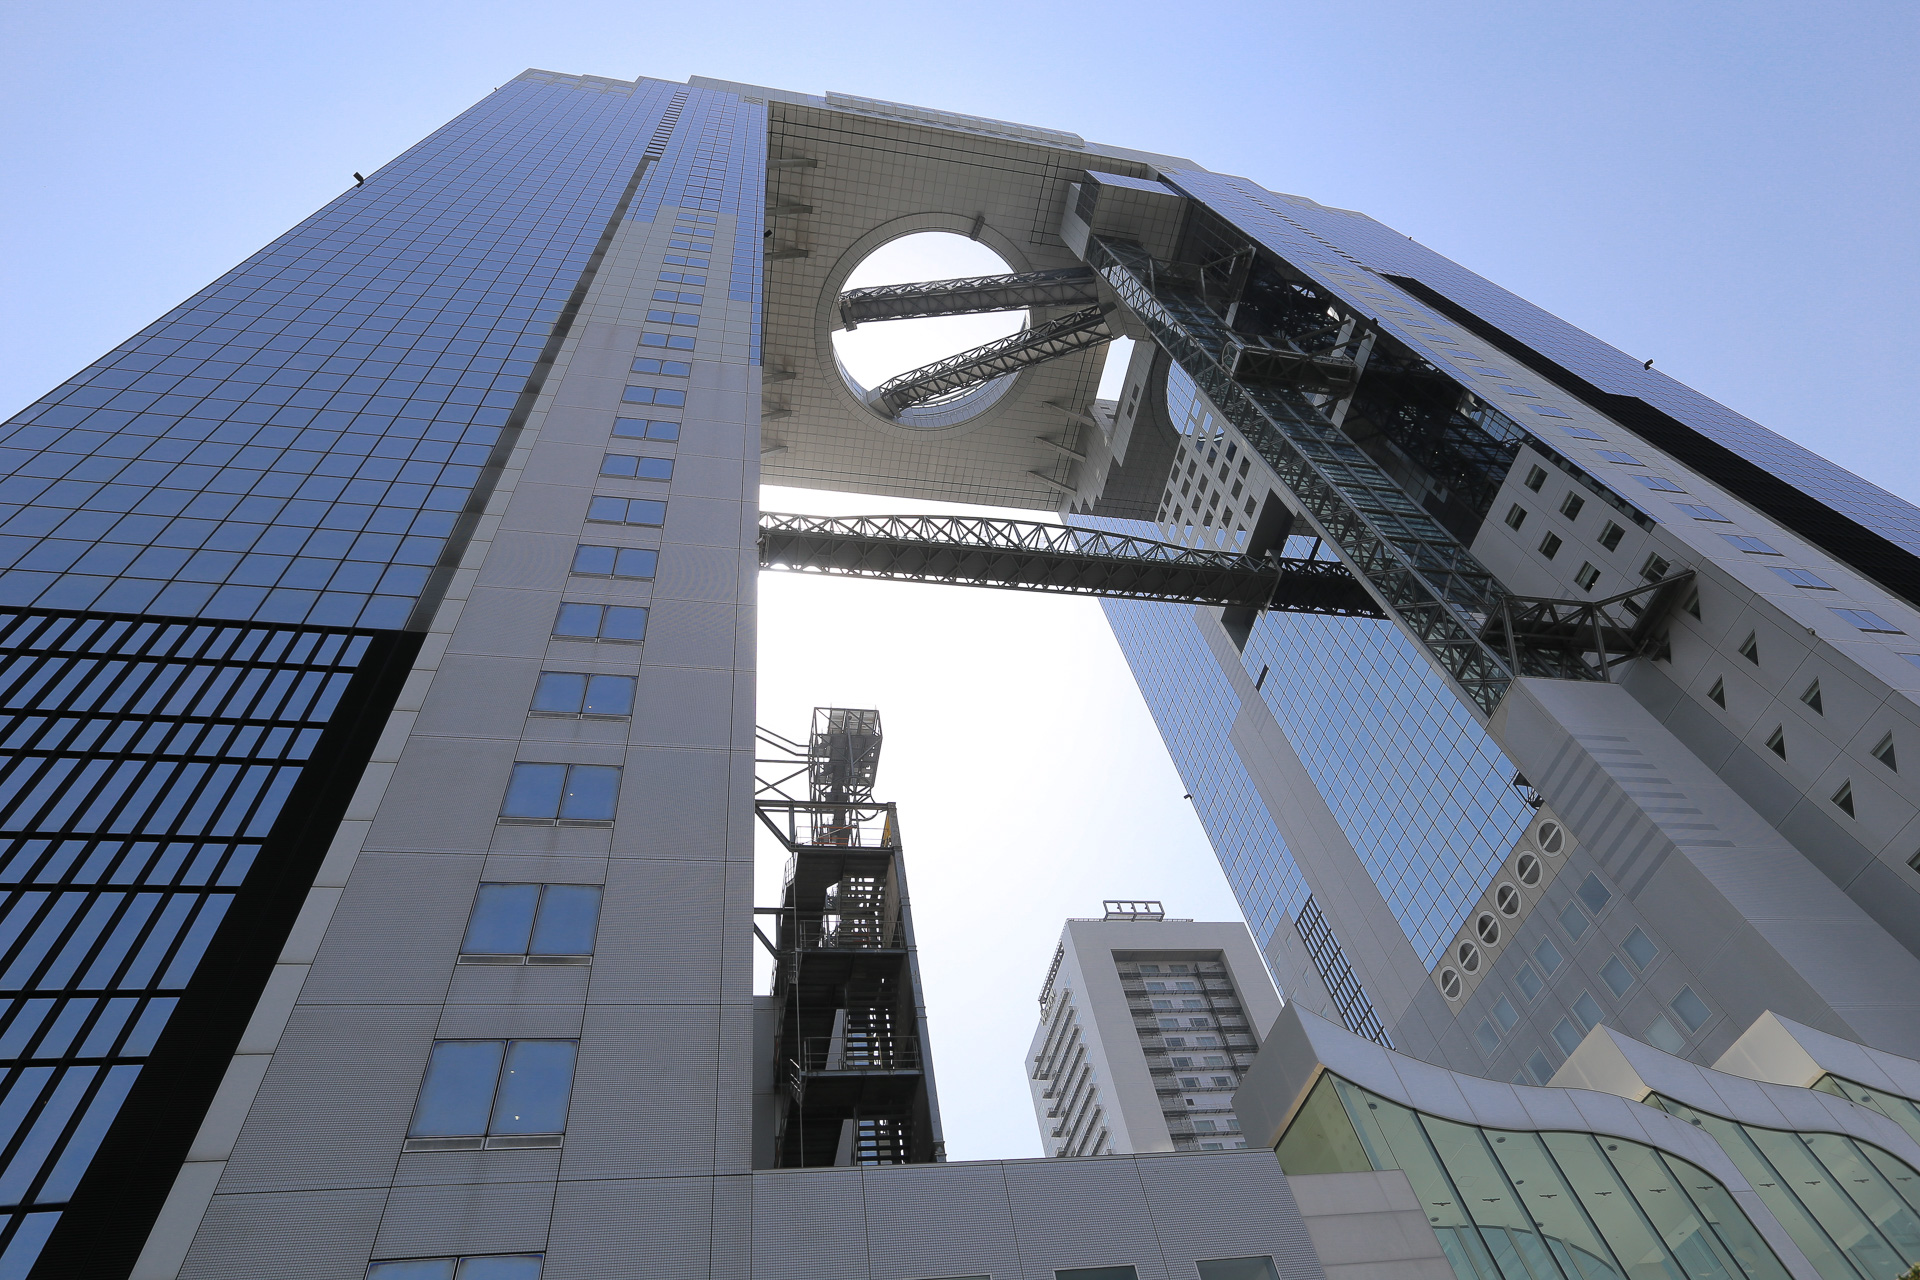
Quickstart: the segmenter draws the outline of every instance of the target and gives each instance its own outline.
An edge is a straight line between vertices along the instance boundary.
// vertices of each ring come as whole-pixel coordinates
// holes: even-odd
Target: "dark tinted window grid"
[[[241,886],[371,640],[349,632],[0,611],[0,1009],[0,1253],[16,1258],[37,1251],[114,1119]]]

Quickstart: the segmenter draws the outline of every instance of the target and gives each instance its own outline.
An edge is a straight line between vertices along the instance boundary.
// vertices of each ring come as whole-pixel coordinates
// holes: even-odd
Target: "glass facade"
[[[540,368],[538,364],[676,86],[644,81],[620,93],[518,80],[510,82],[0,427],[0,604],[391,628],[404,626],[463,516],[477,512],[484,472],[503,460],[503,435]]]
[[[1920,1173],[1886,1152],[1845,1135],[1829,1133],[1796,1133],[1723,1119],[1663,1096],[1649,1095],[1648,1102],[1703,1129],[1727,1153],[1824,1280],[1894,1280],[1920,1261]]]
[[[296,914],[416,649],[622,218],[674,218],[673,308],[644,345],[691,352],[693,310],[716,293],[751,307],[742,350],[699,353],[758,358],[765,108],[720,90],[528,72],[502,87],[0,427],[0,893],[0,1274],[24,1274],[45,1246],[110,1221],[122,1236],[157,1213]],[[555,820],[610,817],[609,796],[579,796],[618,771],[582,767]],[[601,638],[639,639],[644,608],[591,607]],[[653,574],[652,551],[625,553],[615,572]],[[672,441],[680,424],[661,421],[636,434]]]
[[[1916,1141],[1920,1143],[1920,1104],[1911,1099],[1883,1090],[1862,1085],[1839,1076],[1827,1074],[1814,1083],[1811,1087],[1869,1108],[1893,1120],[1909,1133]]]
[[[1788,1273],[1722,1183],[1690,1163],[1645,1144],[1590,1133],[1501,1131],[1422,1114],[1324,1071],[1276,1147],[1282,1169],[1292,1175],[1399,1169],[1406,1174],[1459,1280],[1786,1280]]]

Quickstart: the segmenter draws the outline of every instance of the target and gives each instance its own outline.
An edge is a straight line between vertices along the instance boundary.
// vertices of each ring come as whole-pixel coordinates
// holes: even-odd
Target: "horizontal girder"
[[[1099,301],[1095,274],[1085,266],[1051,270],[880,286],[843,291],[839,299],[840,328],[851,329],[864,322],[986,313],[1041,307],[1088,306]]]
[[[1093,306],[897,376],[870,393],[867,402],[890,416],[914,405],[949,397],[995,378],[1106,343],[1112,336],[1105,322],[1105,306]]]
[[[760,557],[763,568],[1104,597],[1274,609],[1346,616],[1384,616],[1370,596],[1337,560],[1260,559],[1228,552],[1198,549],[1096,530],[1039,522],[936,516],[817,517],[766,513],[761,516]]]

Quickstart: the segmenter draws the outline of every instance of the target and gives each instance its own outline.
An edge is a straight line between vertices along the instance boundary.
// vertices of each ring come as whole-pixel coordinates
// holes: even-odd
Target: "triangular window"
[[[1893,735],[1890,730],[1880,741],[1872,751],[1873,756],[1891,770],[1897,771],[1896,755]]]
[[[1759,657],[1756,632],[1750,632],[1738,649],[1739,654],[1757,665],[1759,661]]]
[[[1850,780],[1844,781],[1832,797],[1832,802],[1850,817],[1856,816]]]
[[[1812,709],[1817,714],[1824,714],[1823,703],[1819,681],[1816,677],[1803,692],[1801,696],[1801,701]]]
[[[1697,619],[1702,619],[1699,596],[1699,591],[1695,589],[1690,593],[1681,607]]]
[[[1724,678],[1717,678],[1706,695],[1725,710],[1727,704],[1724,685]]]
[[[1783,729],[1780,725],[1776,727],[1766,742],[1766,746],[1781,758],[1786,760],[1787,756]]]

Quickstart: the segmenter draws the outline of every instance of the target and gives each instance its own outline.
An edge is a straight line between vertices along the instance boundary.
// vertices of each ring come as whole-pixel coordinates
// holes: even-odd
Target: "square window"
[[[1575,575],[1575,581],[1582,589],[1591,592],[1601,577],[1600,571],[1589,562],[1584,562]]]
[[[1625,952],[1636,968],[1643,971],[1657,957],[1658,949],[1637,926],[1628,936],[1622,945]]]
[[[1538,492],[1542,487],[1547,477],[1547,472],[1537,465],[1532,465],[1524,481],[1525,486],[1532,491]]]
[[[1641,1037],[1643,1041],[1667,1053],[1677,1055],[1683,1053],[1685,1048],[1685,1038],[1664,1015],[1657,1015],[1644,1031]]]
[[[1558,918],[1570,937],[1577,940],[1589,929],[1589,921],[1575,902],[1569,902],[1561,911]]]
[[[1571,1055],[1578,1046],[1582,1038],[1582,1033],[1568,1020],[1564,1018],[1557,1023],[1552,1032],[1553,1039],[1565,1055]]]
[[[1583,992],[1575,1002],[1573,1008],[1575,1017],[1579,1022],[1583,1030],[1590,1030],[1603,1021],[1603,1012],[1590,992]]]
[[[1573,493],[1568,493],[1563,499],[1559,508],[1561,514],[1570,520],[1576,519],[1584,507],[1584,499]]]
[[[1550,560],[1554,557],[1563,544],[1562,540],[1556,533],[1548,532],[1539,545],[1539,552],[1546,558]]]
[[[1554,1074],[1553,1067],[1543,1053],[1537,1051],[1528,1058],[1527,1069],[1537,1084],[1545,1086]]]
[[[1859,609],[1846,609],[1834,608],[1829,610],[1861,631],[1890,634],[1905,634],[1902,630],[1872,611]]]
[[[1620,544],[1624,534],[1624,529],[1616,523],[1608,521],[1598,539],[1603,548],[1610,551],[1616,550]]]
[[[1618,956],[1611,956],[1602,968],[1600,976],[1615,996],[1622,996],[1630,987],[1634,980],[1633,974]]]
[[[1590,873],[1583,881],[1577,891],[1577,895],[1593,915],[1598,916],[1610,900],[1611,894],[1602,881],[1594,874]]]
[[[1525,998],[1530,1001],[1537,997],[1544,986],[1544,981],[1531,966],[1523,963],[1516,972],[1515,979]]]
[[[1551,975],[1564,960],[1551,938],[1543,938],[1534,951],[1535,960],[1544,974]]]
[[[1669,1006],[1685,1025],[1688,1031],[1697,1031],[1710,1017],[1710,1010],[1688,985],[1682,988],[1670,1002]]]
[[[1518,1021],[1518,1013],[1504,995],[1496,1000],[1492,1010],[1492,1015],[1499,1025],[1502,1032],[1510,1031]]]
[[[1482,1050],[1489,1055],[1497,1051],[1499,1044],[1499,1036],[1489,1020],[1483,1019],[1476,1030],[1475,1036]]]
[[[1505,517],[1505,522],[1510,528],[1518,530],[1525,521],[1527,513],[1520,505],[1514,503]]]

